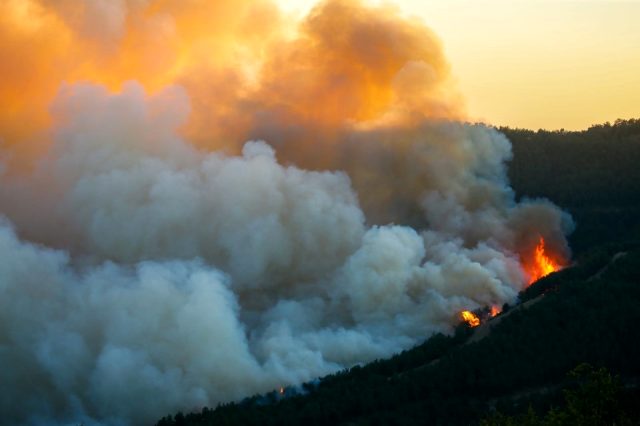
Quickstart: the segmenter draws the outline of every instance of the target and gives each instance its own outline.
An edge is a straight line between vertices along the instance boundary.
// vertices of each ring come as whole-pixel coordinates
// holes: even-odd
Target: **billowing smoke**
[[[525,268],[541,236],[557,259],[569,260],[565,237],[572,225],[569,217],[547,201],[516,202],[507,181],[505,163],[511,156],[509,141],[491,127],[462,123],[464,115],[437,38],[419,22],[406,19],[390,8],[370,8],[354,1],[336,0],[320,4],[304,20],[295,23],[271,3],[242,1],[230,8],[218,2],[94,1],[4,1],[0,48],[6,55],[0,93],[6,107],[0,113],[0,137],[3,143],[0,191],[0,415],[11,423],[145,424],[175,410],[190,410],[305,381],[409,348],[435,332],[451,332],[460,311],[512,302],[529,281]]]

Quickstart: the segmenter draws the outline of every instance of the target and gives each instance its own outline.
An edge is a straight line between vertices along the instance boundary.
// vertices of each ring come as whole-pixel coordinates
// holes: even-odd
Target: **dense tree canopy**
[[[595,125],[584,131],[572,132],[499,128],[512,142],[513,156],[508,172],[511,183],[518,197],[547,198],[570,212],[578,225],[571,239],[571,247],[578,253],[607,241],[627,241],[640,238],[640,128],[640,119],[618,120],[612,124]]]

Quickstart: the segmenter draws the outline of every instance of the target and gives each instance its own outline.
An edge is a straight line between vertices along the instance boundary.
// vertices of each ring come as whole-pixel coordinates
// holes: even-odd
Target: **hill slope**
[[[547,198],[571,213],[577,224],[576,230],[570,237],[571,246],[575,253],[580,253],[608,241],[626,241],[640,238],[640,139],[640,119],[618,120],[613,124],[596,125],[586,130],[571,132],[499,128],[512,142],[513,158],[509,165],[508,175],[512,186],[519,198]]]
[[[579,265],[542,279],[521,296],[524,301],[540,296],[540,301],[525,308],[514,309],[497,322],[485,338],[467,344],[474,331],[462,325],[453,337],[435,336],[422,345],[391,358],[325,378],[317,385],[307,385],[307,395],[280,397],[274,393],[195,414],[170,416],[161,420],[157,425],[206,424],[210,425],[355,424],[454,424],[473,424],[496,408],[506,412],[516,412],[531,404],[543,410],[552,403],[557,403],[566,373],[582,362],[604,367],[626,379],[640,377],[640,328],[640,255],[640,248],[636,246],[609,246],[582,259]]]
[[[545,197],[570,211],[577,223],[577,229],[571,237],[571,245],[577,256],[576,266],[542,279],[521,294],[519,307],[508,310],[476,331],[461,325],[453,336],[435,335],[423,344],[389,359],[376,362],[325,378],[315,384],[253,397],[237,404],[230,404],[188,415],[179,414],[162,419],[157,425],[207,424],[212,425],[265,424],[474,424],[496,409],[505,413],[522,413],[530,404],[543,414],[552,404],[562,404],[561,388],[565,385],[565,374],[582,362],[605,367],[633,385],[640,375],[640,367],[634,361],[640,358],[640,311],[640,185],[640,120],[620,120],[615,123],[594,126],[582,132],[542,131],[502,128],[513,144],[514,157],[509,166],[509,176],[518,197]],[[630,387],[625,399],[632,404],[639,399],[638,390]]]

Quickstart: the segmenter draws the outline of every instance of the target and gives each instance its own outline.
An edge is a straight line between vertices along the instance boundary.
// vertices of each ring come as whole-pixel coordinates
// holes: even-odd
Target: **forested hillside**
[[[527,424],[573,424],[576,410],[583,409],[585,418],[597,419],[596,423],[637,424],[640,420],[638,405],[640,398],[640,309],[640,119],[593,127],[583,132],[556,132],[501,129],[513,142],[514,157],[510,165],[511,182],[519,197],[546,197],[570,211],[578,225],[571,240],[576,257],[574,266],[545,277],[520,294],[518,306],[505,306],[501,314],[475,329],[461,323],[453,336],[435,335],[421,345],[395,356],[324,378],[317,382],[253,397],[239,403],[204,409],[198,413],[173,415],[163,418],[157,425],[358,425],[467,424],[504,425]],[[593,415],[589,407],[596,411],[601,398],[606,398],[606,409]]]
[[[585,362],[622,377],[621,394],[615,398],[621,407],[616,414],[640,422],[637,410],[640,349],[640,309],[640,246],[610,246],[598,250],[582,261],[581,265],[559,272],[541,280],[521,297],[533,303],[510,309],[475,330],[461,324],[454,336],[434,336],[422,345],[393,357],[322,379],[317,385],[306,385],[299,390],[287,389],[282,397],[277,391],[248,399],[241,403],[221,406],[214,410],[206,409],[199,413],[164,418],[157,425],[295,425],[357,424],[362,425],[389,424],[406,425],[427,423],[432,424],[476,424],[496,411],[509,414],[523,413],[531,406],[534,411],[545,413],[553,406],[563,407],[562,389],[571,385],[570,371]],[[490,332],[483,339],[474,339],[473,335],[483,328],[490,327]],[[307,391],[307,395],[295,395]]]
[[[572,248],[577,254],[606,240],[627,241],[640,238],[640,144],[640,119],[627,120],[618,120],[613,124],[595,125],[584,131],[569,132],[565,131],[538,131],[504,128],[499,129],[511,140],[513,148],[513,159],[509,165],[509,178],[518,197],[545,197],[572,213],[577,225],[575,232],[570,238]]]

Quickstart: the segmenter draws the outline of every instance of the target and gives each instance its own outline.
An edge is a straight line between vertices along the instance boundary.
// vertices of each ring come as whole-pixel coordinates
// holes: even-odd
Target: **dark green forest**
[[[575,232],[570,237],[570,245],[576,254],[605,242],[634,240],[640,236],[640,149],[640,118],[596,125],[584,131],[554,131],[499,128],[512,141],[513,157],[508,170],[509,178],[518,198],[547,198],[571,213],[577,225]]]
[[[570,240],[575,257],[573,266],[543,278],[520,294],[518,306],[505,306],[500,315],[473,329],[465,324],[458,325],[453,336],[435,335],[420,345],[386,360],[379,360],[365,366],[358,366],[296,389],[286,389],[284,397],[275,391],[265,395],[257,395],[241,402],[206,408],[197,413],[176,413],[159,420],[157,425],[424,425],[507,425],[640,424],[640,229],[640,119],[595,126],[581,132],[551,132],[501,128],[513,143],[514,157],[510,164],[509,176],[518,197],[546,197],[573,214],[577,227]]]

